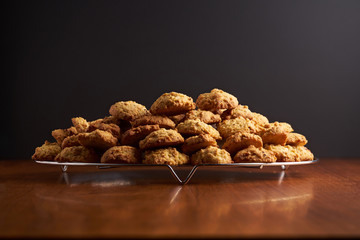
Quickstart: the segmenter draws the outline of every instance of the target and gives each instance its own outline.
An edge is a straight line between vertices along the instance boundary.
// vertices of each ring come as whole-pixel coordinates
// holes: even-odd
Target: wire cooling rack
[[[114,168],[123,167],[167,167],[170,171],[173,177],[181,184],[187,184],[193,176],[198,168],[206,166],[212,166],[217,167],[215,166],[228,167],[238,167],[257,168],[261,169],[264,167],[281,167],[282,171],[286,170],[289,166],[304,165],[316,163],[320,159],[316,159],[311,161],[291,162],[285,162],[263,163],[242,163],[220,164],[208,164],[190,165],[172,166],[164,164],[163,165],[153,164],[130,164],[108,163],[93,163],[71,162],[61,162],[45,161],[41,161],[35,160],[36,163],[43,164],[52,165],[56,165],[60,166],[62,171],[65,172],[67,171],[69,166],[95,166],[100,169]],[[183,180],[178,175],[175,170],[175,169],[179,167],[183,168],[185,167],[191,169],[188,174]]]

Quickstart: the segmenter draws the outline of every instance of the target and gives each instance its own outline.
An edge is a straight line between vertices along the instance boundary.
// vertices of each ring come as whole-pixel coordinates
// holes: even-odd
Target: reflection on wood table
[[[58,237],[92,237],[140,238],[153,237],[201,238],[264,237],[360,237],[360,175],[360,159],[321,159],[317,164],[293,166],[284,172],[277,168],[250,169],[246,168],[209,168],[199,169],[188,185],[178,185],[167,169],[137,167],[101,169],[90,166],[81,167],[73,166],[66,173],[60,172],[60,167],[38,164],[30,160],[0,160],[0,237]],[[186,176],[188,172],[184,170],[179,170],[179,176]]]

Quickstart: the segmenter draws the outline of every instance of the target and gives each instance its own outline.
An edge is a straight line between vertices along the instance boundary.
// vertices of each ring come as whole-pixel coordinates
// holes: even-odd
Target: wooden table
[[[68,173],[62,173],[59,166],[40,165],[30,160],[0,160],[0,237],[63,238],[67,237],[76,238],[170,238],[174,237],[181,238],[286,237],[360,237],[360,159],[322,159],[316,164],[291,167],[284,172],[278,166],[260,169],[240,168],[209,168],[199,169],[189,184],[182,186],[177,183],[166,168],[120,168],[103,170],[95,167],[69,167]]]

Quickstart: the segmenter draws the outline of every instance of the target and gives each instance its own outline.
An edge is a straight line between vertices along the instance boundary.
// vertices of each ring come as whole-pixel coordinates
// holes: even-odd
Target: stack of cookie
[[[194,164],[226,164],[236,162],[281,162],[313,160],[314,156],[305,146],[307,142],[305,136],[294,132],[290,124],[283,122],[276,122],[270,123],[266,117],[258,113],[252,112],[247,106],[239,104],[236,97],[219,89],[214,89],[207,93],[200,94],[195,103],[191,97],[176,92],[164,93],[153,103],[148,111],[145,106],[133,101],[121,101],[112,105],[109,110],[110,116],[90,122],[80,117],[72,118],[72,127],[65,129],[57,129],[51,132],[57,142],[46,142],[40,147],[36,148],[32,158],[36,160],[66,162],[80,162],[166,164],[173,165]]]

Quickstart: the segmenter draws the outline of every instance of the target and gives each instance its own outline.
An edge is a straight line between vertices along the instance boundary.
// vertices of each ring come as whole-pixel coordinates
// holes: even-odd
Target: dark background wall
[[[6,62],[2,88],[2,118],[4,123],[1,135],[1,158],[29,158],[36,146],[51,138],[51,129],[69,127],[71,117],[82,116],[90,120],[108,115],[108,109],[114,102],[122,100],[135,100],[149,107],[156,98],[165,92],[176,91],[184,93],[196,99],[198,94],[209,91],[216,86],[237,96],[241,104],[249,105],[252,110],[266,115],[270,121],[285,121],[291,123],[296,131],[304,134],[308,137],[310,149],[319,157],[360,157],[359,137],[360,133],[359,91],[360,85],[360,1],[11,1],[2,11],[5,57]]]

